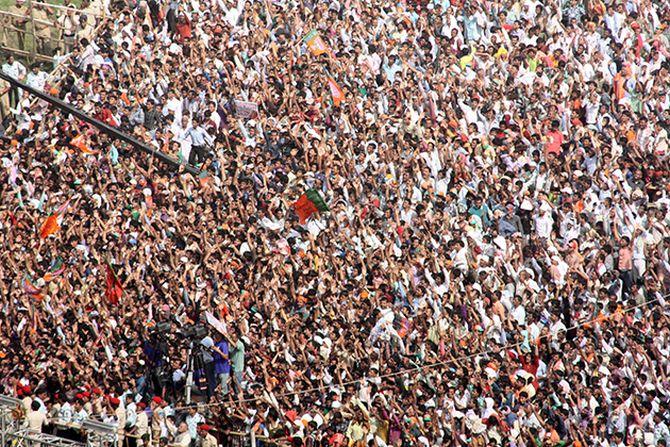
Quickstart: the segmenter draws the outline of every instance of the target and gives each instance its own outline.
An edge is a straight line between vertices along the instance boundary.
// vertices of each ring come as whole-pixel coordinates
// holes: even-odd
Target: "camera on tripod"
[[[194,325],[185,325],[178,333],[185,338],[191,340],[199,340],[205,337],[208,333],[207,329],[204,325],[200,324],[196,324]]]

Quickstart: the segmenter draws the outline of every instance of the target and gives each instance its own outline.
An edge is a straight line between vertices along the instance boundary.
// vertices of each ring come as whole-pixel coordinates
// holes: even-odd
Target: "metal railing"
[[[283,447],[291,445],[287,442],[283,442],[276,440],[272,440],[262,436],[259,436],[252,432],[251,433],[247,433],[231,431],[227,431],[225,436],[226,436],[222,443],[221,442],[222,447]]]
[[[80,14],[85,14],[96,18],[95,28],[87,35],[92,40],[97,36],[106,16],[105,0],[95,0],[85,9],[77,9],[66,6],[49,3],[43,1],[27,0],[27,7],[30,12],[22,15],[7,11],[0,11],[0,51],[12,53],[28,62],[54,62],[53,51],[57,46],[65,49],[65,41],[62,36],[66,27],[58,22],[59,18],[55,16],[54,20],[43,20],[34,16],[33,7],[37,6],[59,11],[65,14],[71,13]],[[48,77],[47,84],[57,87],[61,83],[60,75],[70,57],[69,52],[66,57],[62,58],[58,65],[54,65]],[[9,92],[0,80],[0,121],[12,116],[9,111],[11,105],[8,104]],[[35,24],[50,27],[50,37],[35,35]],[[10,25],[12,19],[21,19],[30,21],[31,26],[21,29]],[[12,45],[10,37],[12,33],[23,36],[24,48]],[[27,34],[30,38],[28,42],[30,49],[26,50],[25,38]],[[37,44],[42,41],[48,41],[47,45]],[[46,48],[50,50],[46,52],[37,51]],[[60,37],[54,37],[54,32],[58,32]],[[94,12],[99,10],[101,14]],[[75,47],[78,42],[74,42]]]
[[[0,447],[114,447],[117,443],[115,426],[90,419],[85,420],[82,424],[67,423],[56,421],[50,423],[58,429],[56,433],[63,430],[74,429],[81,433],[85,442],[74,441],[57,435],[33,431],[25,427],[23,423],[24,416],[23,411],[16,411],[23,409],[23,403],[16,398],[0,395]],[[226,431],[219,441],[220,447],[287,447],[289,443],[269,439],[255,434],[235,431]],[[126,434],[127,438],[134,436]]]
[[[8,396],[0,395],[0,447],[112,447],[117,445],[116,425],[107,424],[92,420],[84,420],[81,424],[56,420],[49,422],[55,429],[55,434],[31,430],[24,425],[25,414],[23,403],[18,399]],[[75,430],[77,437],[86,442],[81,442],[59,436],[62,432]]]
[[[0,11],[0,49],[26,59],[30,63],[37,61],[52,61],[56,49],[60,48],[67,52],[74,44],[78,36],[90,34],[104,17],[106,9],[100,2],[96,2],[83,9],[79,9],[35,0],[26,0],[24,9]],[[82,14],[93,19],[93,23],[87,22],[86,26],[82,27],[80,21]],[[68,18],[72,14],[72,19]]]

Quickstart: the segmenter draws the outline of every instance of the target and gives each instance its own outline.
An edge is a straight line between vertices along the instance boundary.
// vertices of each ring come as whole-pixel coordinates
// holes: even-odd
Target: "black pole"
[[[152,148],[113,127],[106,124],[86,114],[60,99],[47,94],[33,88],[11,77],[0,71],[0,77],[14,86],[27,91],[33,95],[47,102],[55,107],[72,115],[92,125],[104,133],[116,139],[126,142],[135,148],[145,152],[157,158],[175,168],[179,168],[180,164],[178,160]],[[185,170],[190,173],[196,175],[200,173],[200,170],[189,164],[184,164]]]

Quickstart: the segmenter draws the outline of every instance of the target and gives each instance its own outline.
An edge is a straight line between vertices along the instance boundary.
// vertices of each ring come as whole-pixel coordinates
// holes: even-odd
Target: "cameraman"
[[[215,336],[216,342],[212,347],[214,362],[214,373],[216,381],[221,385],[221,392],[224,397],[228,395],[228,381],[230,377],[229,345],[222,333],[217,332]],[[215,383],[213,387],[217,387]]]

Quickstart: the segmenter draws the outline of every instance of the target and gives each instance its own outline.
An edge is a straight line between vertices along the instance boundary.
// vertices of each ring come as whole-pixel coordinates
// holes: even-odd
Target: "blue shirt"
[[[214,368],[215,374],[219,374],[230,373],[230,365],[229,358],[224,359],[218,352],[214,351],[213,353],[214,363]],[[227,341],[223,340],[215,344],[215,345],[220,351],[229,356],[229,346]]]

